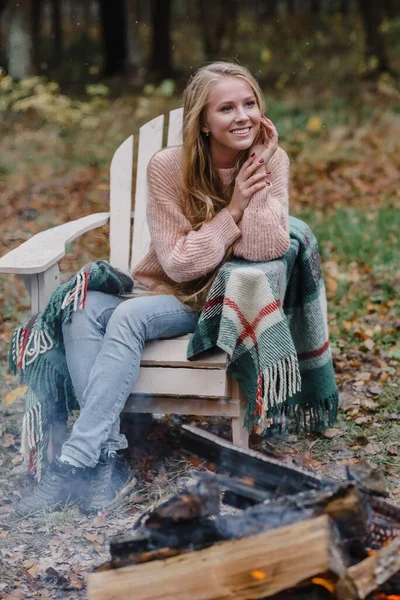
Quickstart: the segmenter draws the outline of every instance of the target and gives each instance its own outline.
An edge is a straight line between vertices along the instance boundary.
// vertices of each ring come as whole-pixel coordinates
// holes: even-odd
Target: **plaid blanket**
[[[309,227],[299,219],[290,216],[290,248],[283,257],[272,261],[252,263],[236,259],[225,263],[219,271],[210,290],[196,329],[190,340],[187,358],[194,359],[198,354],[217,346],[228,353],[228,369],[239,383],[248,400],[246,425],[249,429],[257,423],[267,427],[283,418],[294,425],[295,430],[320,432],[335,422],[338,405],[338,392],[335,380],[328,333],[326,300],[317,241]]]
[[[86,265],[65,283],[57,287],[43,311],[32,317],[24,324],[15,330],[10,343],[9,356],[9,368],[15,374],[19,369],[21,382],[29,386],[26,398],[21,440],[21,452],[29,464],[30,471],[40,480],[43,467],[47,460],[47,450],[52,423],[67,419],[67,413],[79,407],[67,366],[62,335],[62,323],[70,320],[74,311],[84,309],[88,290],[96,290],[115,295],[123,295],[133,290],[133,281],[130,275],[112,267],[107,261],[100,260]]]

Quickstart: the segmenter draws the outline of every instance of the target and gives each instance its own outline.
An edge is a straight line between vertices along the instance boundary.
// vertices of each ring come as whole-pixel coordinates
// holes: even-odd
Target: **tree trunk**
[[[149,65],[149,70],[153,78],[160,80],[175,76],[172,61],[171,26],[171,16],[172,0],[151,0],[151,7],[152,42]]]
[[[295,11],[295,0],[287,0],[287,10],[290,15],[293,15]]]
[[[236,46],[237,34],[238,25],[239,17],[239,11],[241,4],[238,0],[231,0],[231,11],[229,12],[228,27],[228,41],[229,39],[228,54],[230,55],[234,54]]]
[[[125,74],[126,70],[127,50],[126,46],[125,5],[124,0],[100,0],[100,16],[102,27],[104,50],[104,74],[108,77]]]
[[[277,7],[278,3],[274,0],[266,0],[258,5],[258,14],[262,21],[267,23],[269,20],[277,14]]]
[[[316,15],[317,15],[320,13],[321,7],[321,1],[319,0],[311,0],[311,6],[310,4],[311,14]]]
[[[40,54],[39,50],[42,19],[42,11],[43,5],[42,0],[32,0],[32,21],[31,19],[32,29],[31,33],[32,37],[32,58],[34,67],[36,72],[40,72]]]
[[[86,0],[85,4],[84,5],[84,30],[86,37],[87,35],[88,37],[91,24],[91,11],[92,7],[91,4],[91,0]]]
[[[234,49],[237,27],[239,4],[237,0],[197,0],[198,17],[202,33],[203,49],[206,61],[210,61],[217,60],[221,58],[222,45],[225,37],[229,39],[229,44],[228,53],[232,53]]]
[[[126,5],[127,38],[127,62],[128,70],[131,75],[137,75],[142,63],[142,55],[139,37],[138,0],[127,0]]]
[[[53,24],[52,22],[53,30],[52,36],[53,38],[54,64],[57,66],[62,62],[63,46],[62,17],[61,12],[61,5],[60,0],[52,0],[52,16]]]
[[[2,30],[1,24],[2,20],[2,14],[5,8],[5,6],[6,0],[0,0],[0,65],[4,66],[5,62],[5,48],[3,47]]]
[[[380,26],[382,19],[382,15],[380,3],[375,0],[358,0],[358,6],[363,22],[365,34],[365,50],[366,58],[369,64],[371,60],[376,61],[376,65],[373,64],[368,73],[368,77],[374,77],[384,72],[391,72],[387,57],[384,39],[380,30]]]
[[[32,14],[32,7],[31,0],[20,0],[18,4],[11,2],[7,5],[7,17],[9,25],[8,32],[7,48],[8,64],[8,72],[15,80],[21,80],[34,73],[31,32],[32,28],[31,18]]]
[[[343,16],[345,16],[349,15],[352,2],[351,0],[342,0],[340,6],[340,11]]]
[[[397,18],[400,14],[400,1],[398,0],[384,0],[383,5],[384,3],[384,9],[389,19],[393,19]]]

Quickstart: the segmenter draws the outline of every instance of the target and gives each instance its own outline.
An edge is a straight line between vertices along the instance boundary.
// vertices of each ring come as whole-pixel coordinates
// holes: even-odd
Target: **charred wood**
[[[174,521],[170,515],[181,514],[182,508],[186,494],[182,494],[180,502],[166,503],[149,514],[145,523],[135,530],[112,538],[110,542],[110,549],[113,567],[129,564],[134,564],[159,558],[161,552],[170,555],[201,549],[220,541],[235,540],[295,523],[302,520],[326,514],[336,523],[343,548],[351,549],[355,542],[366,537],[368,530],[368,512],[361,495],[351,483],[345,485],[318,491],[311,490],[294,495],[271,499],[242,511],[238,514],[218,516],[212,520],[201,516],[198,508],[193,519],[181,518]],[[198,507],[200,500],[195,502],[193,493],[189,502]]]
[[[353,593],[353,597],[364,599],[372,592],[374,592],[394,576],[400,572],[400,538],[396,538],[391,543],[384,547],[374,555],[349,568],[338,584],[338,592],[339,598],[348,598],[350,593]],[[399,587],[397,590],[392,590],[399,592]]]
[[[172,523],[177,523],[200,517],[206,517],[219,513],[220,505],[220,489],[218,483],[212,480],[199,480],[188,486],[186,491],[178,494],[160,505],[149,514],[146,520],[146,526],[149,528],[155,528],[166,525],[169,521]]]
[[[294,494],[302,491],[323,489],[334,485],[332,481],[307,472],[297,467],[285,465],[281,462],[257,452],[236,447],[231,443],[196,427],[183,425],[182,443],[184,448],[199,457],[215,463],[219,471],[233,476],[249,478],[254,480],[254,486],[262,491],[266,491],[275,495]]]

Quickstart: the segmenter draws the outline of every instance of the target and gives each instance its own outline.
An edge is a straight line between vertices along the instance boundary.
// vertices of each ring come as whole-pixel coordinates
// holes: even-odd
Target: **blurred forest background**
[[[188,77],[206,61],[233,59],[249,67],[259,80],[266,96],[266,113],[276,124],[281,142],[291,159],[290,212],[308,221],[319,241],[327,290],[332,349],[341,396],[341,410],[337,424],[321,438],[291,435],[251,442],[255,448],[335,478],[344,476],[346,466],[366,457],[385,475],[392,499],[400,501],[400,346],[399,342],[400,120],[400,0],[104,0],[0,0],[0,257],[37,232],[85,215],[108,210],[109,164],[118,145],[145,122],[180,105],[181,94]],[[178,446],[170,448],[163,433],[155,449],[147,445],[135,447],[133,456],[140,484],[136,496],[125,504],[119,517],[91,521],[71,512],[44,516],[38,537],[33,520],[20,525],[8,518],[27,481],[19,452],[24,389],[7,370],[7,351],[11,332],[28,315],[29,297],[20,279],[0,274],[0,536],[7,566],[0,573],[0,595],[9,600],[32,597],[34,588],[64,585],[63,597],[83,598],[86,570],[108,556],[107,535],[120,530],[124,521],[171,493],[186,465]],[[108,257],[107,228],[88,233],[69,246],[60,264],[64,279],[89,260]]]

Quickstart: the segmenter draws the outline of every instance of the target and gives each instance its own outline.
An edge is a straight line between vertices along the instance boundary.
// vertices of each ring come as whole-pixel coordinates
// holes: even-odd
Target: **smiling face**
[[[257,136],[260,128],[261,113],[253,90],[249,83],[243,78],[234,76],[222,76],[213,86],[205,110],[204,123],[201,127],[202,132],[209,134],[210,151],[213,162],[220,168],[233,166],[239,154],[250,148]]]

